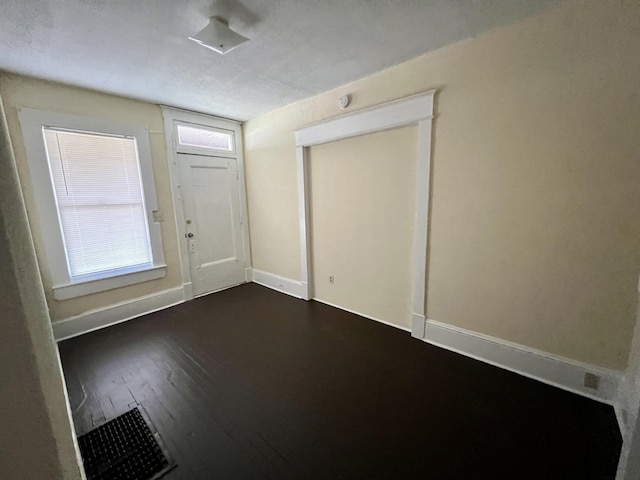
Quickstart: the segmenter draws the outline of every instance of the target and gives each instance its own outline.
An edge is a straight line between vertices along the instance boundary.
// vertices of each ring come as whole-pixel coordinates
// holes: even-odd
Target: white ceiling
[[[220,0],[0,0],[0,70],[4,70],[240,120],[244,120],[365,76],[451,43],[518,20],[556,4],[562,0],[244,0],[240,1]],[[213,13],[228,17],[231,28],[252,39],[223,57],[186,39],[206,26]]]

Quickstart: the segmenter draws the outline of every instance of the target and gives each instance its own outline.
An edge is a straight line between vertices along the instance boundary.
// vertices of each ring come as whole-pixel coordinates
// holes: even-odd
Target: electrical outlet
[[[329,280],[330,284],[334,284],[334,277],[332,274],[330,277],[329,275]]]
[[[590,388],[596,390],[598,389],[600,378],[601,377],[593,373],[589,373],[587,372],[584,376],[584,382],[583,382],[585,387]]]

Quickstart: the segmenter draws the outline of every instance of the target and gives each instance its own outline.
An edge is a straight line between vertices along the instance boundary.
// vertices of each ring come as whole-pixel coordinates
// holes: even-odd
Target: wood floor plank
[[[179,466],[167,475],[167,479],[486,479],[614,479],[621,439],[611,407],[412,339],[407,333],[316,302],[304,302],[250,283],[60,343],[60,349],[77,434],[84,433],[136,405],[141,405]]]

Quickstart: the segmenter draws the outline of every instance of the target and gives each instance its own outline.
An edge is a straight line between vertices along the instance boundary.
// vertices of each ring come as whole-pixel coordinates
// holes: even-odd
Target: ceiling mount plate
[[[188,38],[202,46],[210,49],[224,55],[249,39],[237,33],[230,28],[226,20],[218,16],[210,17],[210,23],[195,35]]]

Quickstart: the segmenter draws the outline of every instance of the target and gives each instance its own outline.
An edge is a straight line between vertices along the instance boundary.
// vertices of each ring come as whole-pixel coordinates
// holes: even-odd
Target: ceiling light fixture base
[[[234,49],[243,43],[247,42],[249,39],[237,33],[229,28],[227,19],[217,16],[213,16],[206,27],[193,36],[188,38],[200,45],[223,55]]]

